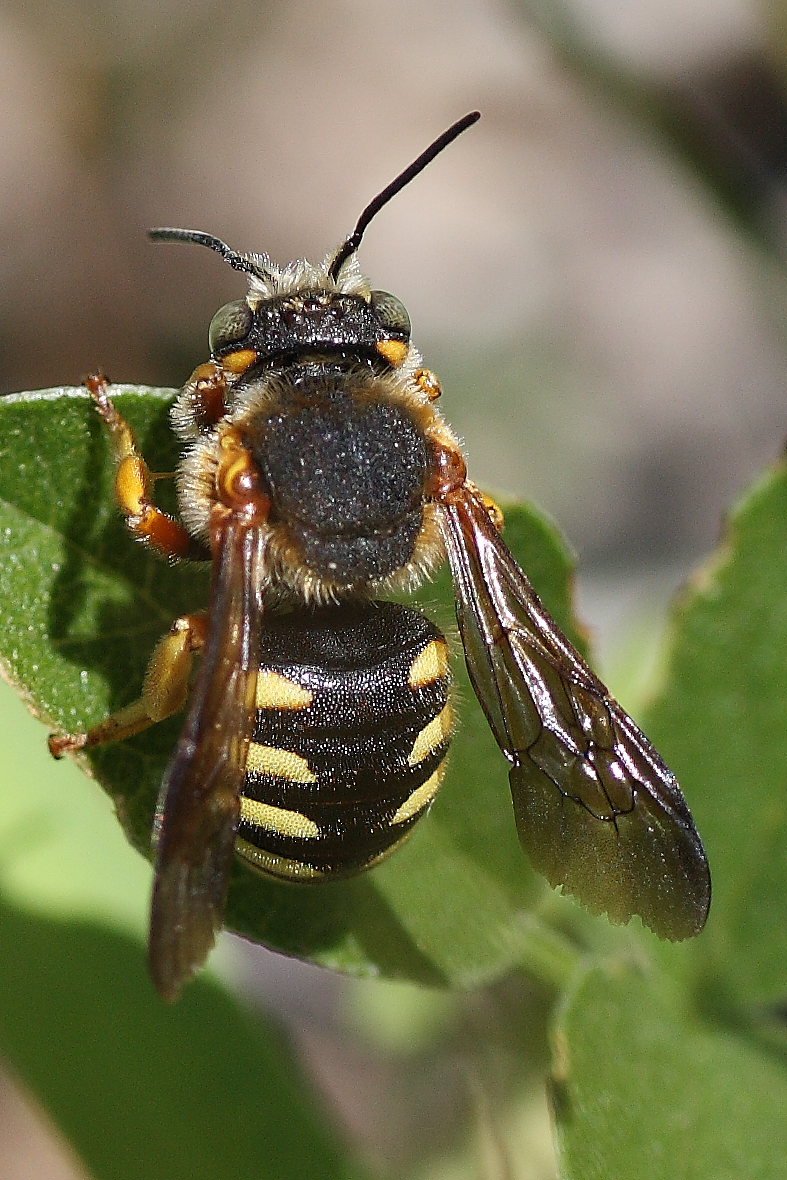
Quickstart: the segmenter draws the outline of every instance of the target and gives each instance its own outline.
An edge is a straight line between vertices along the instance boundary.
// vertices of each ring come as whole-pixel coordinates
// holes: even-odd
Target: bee
[[[413,590],[447,558],[453,577],[459,631],[472,684],[498,745],[508,761],[516,825],[522,846],[547,880],[618,923],[636,915],[663,939],[682,940],[702,930],[710,903],[710,874],[700,839],[673,773],[555,624],[500,535],[500,510],[469,480],[459,441],[435,405],[442,389],[412,342],[409,316],[399,298],[370,286],[356,257],[365,229],[381,208],[480,116],[473,111],[448,129],[366,207],[350,236],[319,265],[301,259],[278,267],[265,254],[239,253],[211,234],[183,229],[152,229],[153,240],[205,245],[248,278],[248,293],[218,310],[209,328],[210,359],[196,368],[172,407],[172,426],[184,445],[177,476],[179,518],[165,513],[153,503],[153,478],[101,375],[86,382],[112,439],[117,499],[131,534],[170,558],[209,561],[212,573],[210,609],[179,618],[153,652],[140,698],[84,733],[51,735],[53,755],[127,738],[186,706],[183,729],[161,786],[153,828],[155,863],[149,946],[151,975],[161,995],[172,1000],[204,961],[223,922],[233,855],[270,877],[293,882],[317,882],[366,871],[399,844],[428,809],[441,782],[453,726],[447,641],[422,612],[386,600],[393,591]],[[201,660],[192,685],[194,654]]]

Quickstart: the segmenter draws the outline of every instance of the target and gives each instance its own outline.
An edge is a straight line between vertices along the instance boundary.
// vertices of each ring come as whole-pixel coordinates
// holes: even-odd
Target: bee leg
[[[426,368],[419,368],[414,375],[414,381],[420,392],[423,394],[431,401],[435,400],[441,396],[442,392],[441,384],[436,374],[432,371]]]
[[[164,555],[179,558],[206,559],[209,555],[205,547],[191,536],[182,524],[155,506],[152,499],[151,490],[156,477],[151,473],[140,453],[132,428],[117,410],[109,396],[109,383],[103,375],[93,375],[87,379],[86,386],[94,400],[98,411],[111,433],[116,468],[115,493],[129,529],[135,537],[144,541]]]
[[[180,400],[186,404],[191,418],[200,431],[216,425],[227,412],[228,374],[226,369],[211,360],[200,365],[195,369],[181,392]]]
[[[74,734],[51,734],[48,742],[50,753],[56,758],[84,748],[123,740],[163,720],[183,707],[187,697],[193,654],[203,647],[207,632],[207,612],[199,612],[177,619],[155,649],[149,663],[140,697],[85,732]]]

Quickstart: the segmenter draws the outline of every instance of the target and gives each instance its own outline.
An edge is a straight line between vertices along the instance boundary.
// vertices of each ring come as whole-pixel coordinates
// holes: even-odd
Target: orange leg
[[[85,732],[74,734],[52,734],[49,739],[49,750],[56,759],[79,749],[123,740],[163,720],[183,707],[186,701],[194,652],[203,648],[207,632],[207,611],[178,618],[156,647],[149,663],[140,697]]]
[[[435,400],[441,396],[442,391],[439,379],[433,371],[425,368],[418,369],[414,376],[415,383],[421,392],[425,394],[430,400]]]
[[[188,407],[190,416],[199,431],[216,425],[226,412],[229,380],[228,371],[222,366],[213,361],[209,361],[198,366],[192,373],[181,394],[181,399]]]
[[[202,544],[191,536],[182,524],[155,506],[152,499],[152,485],[157,477],[152,474],[140,453],[132,428],[117,410],[109,396],[109,382],[101,374],[87,378],[86,385],[95,402],[100,415],[110,431],[116,465],[115,490],[118,502],[129,529],[135,537],[143,540],[164,555],[177,558],[205,559],[209,556]]]

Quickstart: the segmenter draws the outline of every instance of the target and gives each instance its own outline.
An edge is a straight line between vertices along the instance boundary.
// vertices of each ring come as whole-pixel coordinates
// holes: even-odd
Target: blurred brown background
[[[399,294],[410,311],[417,343],[444,381],[444,411],[466,440],[475,480],[535,500],[556,518],[581,556],[586,614],[609,636],[626,616],[650,613],[715,542],[724,508],[756,471],[780,452],[787,432],[785,306],[785,5],[741,0],[542,0],[317,2],[28,0],[0,12],[0,326],[0,392],[75,383],[100,365],[116,380],[178,386],[207,352],[207,325],[219,304],[244,292],[244,280],[206,250],[148,244],[146,227],[163,224],[205,228],[242,250],[266,251],[278,262],[300,255],[320,258],[349,232],[364,204],[455,118],[476,107],[484,117],[372,223],[362,247],[361,264],[377,286]],[[0,1120],[12,1138],[0,1150],[0,1177],[70,1176],[72,1166],[25,1155],[32,1138],[8,1091],[0,1092]],[[329,1023],[305,987],[303,1004],[316,1029]]]

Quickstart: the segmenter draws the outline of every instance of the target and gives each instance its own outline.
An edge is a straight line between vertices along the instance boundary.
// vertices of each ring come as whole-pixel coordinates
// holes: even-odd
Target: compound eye
[[[221,307],[212,318],[209,329],[209,346],[212,355],[230,346],[235,346],[246,338],[250,330],[254,315],[245,300],[237,300],[228,303]]]
[[[387,331],[409,338],[411,330],[411,324],[409,314],[400,300],[392,294],[382,291],[372,291],[370,301],[371,306],[381,326]]]

